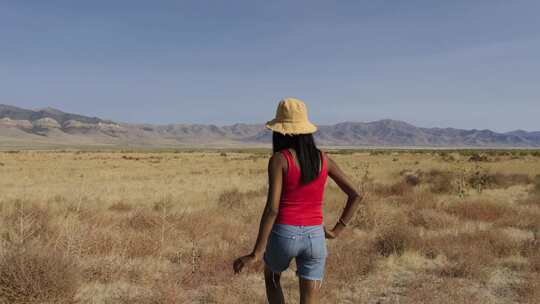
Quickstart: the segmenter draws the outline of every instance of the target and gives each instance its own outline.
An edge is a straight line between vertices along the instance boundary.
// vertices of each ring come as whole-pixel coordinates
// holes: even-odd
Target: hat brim
[[[300,123],[296,122],[284,122],[274,119],[265,123],[265,127],[273,131],[286,135],[305,134],[309,134],[313,133],[317,131],[317,127],[309,121]]]

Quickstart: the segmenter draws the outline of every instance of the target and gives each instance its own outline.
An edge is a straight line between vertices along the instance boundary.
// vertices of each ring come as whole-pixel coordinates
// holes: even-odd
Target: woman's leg
[[[322,281],[318,280],[310,280],[299,278],[300,292],[300,304],[319,304],[320,290],[322,286]]]
[[[281,274],[272,272],[269,268],[265,265],[264,273],[267,297],[269,304],[285,304],[283,292],[280,284],[280,280]]]

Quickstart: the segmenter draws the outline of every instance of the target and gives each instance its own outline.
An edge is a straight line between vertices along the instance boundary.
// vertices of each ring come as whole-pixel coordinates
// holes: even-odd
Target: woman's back
[[[323,224],[322,204],[324,196],[324,188],[328,177],[326,159],[321,151],[321,169],[319,175],[313,180],[305,184],[301,183],[301,170],[296,162],[292,153],[287,148],[279,151],[287,161],[287,171],[283,177],[283,185],[279,208],[279,211],[276,223],[300,226],[313,226]]]
[[[252,253],[238,258],[233,265],[235,272],[239,273],[247,265],[254,265],[256,261],[264,260],[265,266],[264,274],[268,303],[286,303],[280,283],[281,273],[288,269],[292,259],[296,260],[296,273],[300,279],[300,303],[318,303],[319,293],[324,275],[327,252],[325,238],[336,238],[343,230],[351,219],[361,199],[353,184],[335,163],[317,148],[313,136],[317,129],[308,119],[306,106],[302,101],[294,98],[286,98],[279,103],[275,118],[267,123],[266,127],[272,130],[272,145],[274,153],[268,163],[269,188],[267,202],[260,222],[258,235]],[[327,230],[323,224],[322,205],[326,180],[329,175],[348,196],[346,205],[338,221],[332,230]]]

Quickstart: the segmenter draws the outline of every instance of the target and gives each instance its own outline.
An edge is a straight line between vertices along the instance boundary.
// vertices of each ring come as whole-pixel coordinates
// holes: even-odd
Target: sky
[[[233,0],[197,1],[165,0],[144,1],[0,0],[0,103],[34,109],[50,106],[65,111],[124,122],[167,123],[204,123],[222,125],[237,123],[262,123],[273,118],[278,101],[286,96],[298,97],[307,103],[311,120],[317,124],[331,124],[346,121],[402,120],[423,127],[451,127],[469,129],[488,129],[503,132],[519,129],[540,132],[540,0],[455,0],[451,1],[415,0],[399,1],[373,0]]]

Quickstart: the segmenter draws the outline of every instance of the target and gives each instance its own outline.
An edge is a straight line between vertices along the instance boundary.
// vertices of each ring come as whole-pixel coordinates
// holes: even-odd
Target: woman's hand
[[[327,230],[326,226],[324,226],[324,228],[325,238],[329,239],[333,239],[337,238],[337,234],[332,230]]]
[[[249,254],[238,258],[234,261],[233,266],[233,267],[235,274],[238,274],[242,271],[245,266],[250,267],[261,259],[257,256],[253,254]]]

